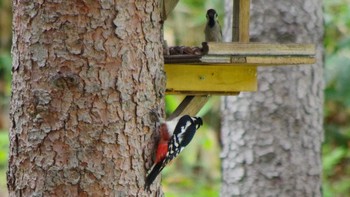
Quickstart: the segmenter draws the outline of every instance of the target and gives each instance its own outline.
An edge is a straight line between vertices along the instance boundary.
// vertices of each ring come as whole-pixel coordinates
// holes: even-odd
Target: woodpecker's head
[[[209,9],[207,12],[206,16],[209,27],[212,27],[210,28],[214,27],[218,16],[217,12],[213,9]]]
[[[203,124],[202,118],[198,117],[192,117],[192,119],[196,126],[196,130],[197,129],[201,128],[199,127],[202,126]]]

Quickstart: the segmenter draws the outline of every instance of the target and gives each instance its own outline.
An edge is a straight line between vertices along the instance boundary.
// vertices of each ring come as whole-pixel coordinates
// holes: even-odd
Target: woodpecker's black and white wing
[[[201,118],[197,117],[191,117],[188,115],[184,115],[179,119],[178,123],[175,128],[174,133],[168,144],[168,152],[164,162],[166,164],[170,162],[172,160],[190,143],[193,138],[195,134],[197,129],[203,124]]]

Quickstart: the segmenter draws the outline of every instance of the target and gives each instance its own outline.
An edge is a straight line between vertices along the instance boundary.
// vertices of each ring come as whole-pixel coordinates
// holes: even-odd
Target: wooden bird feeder
[[[193,55],[164,55],[165,65],[165,70],[167,77],[166,94],[186,95],[185,98],[173,113],[167,118],[169,120],[180,115],[188,114],[192,116],[196,115],[208,100],[210,95],[238,95],[241,91],[248,92],[257,90],[257,66],[264,66],[311,64],[315,63],[315,45],[309,44],[275,44],[249,43],[250,0],[233,0],[233,26],[232,37],[234,42],[224,43],[219,43],[211,42],[202,44],[201,54]]]

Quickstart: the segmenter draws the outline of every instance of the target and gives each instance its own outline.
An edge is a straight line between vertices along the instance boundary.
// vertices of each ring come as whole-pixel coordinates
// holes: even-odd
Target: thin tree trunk
[[[13,21],[14,34],[13,39],[13,76],[11,110],[11,119],[9,168],[7,176],[10,196],[148,196],[152,194],[143,191],[146,170],[152,163],[153,140],[156,128],[149,115],[150,110],[155,109],[162,111],[165,82],[165,77],[163,72],[160,33],[160,19],[159,2],[155,0],[145,1],[106,0],[104,1],[13,1],[14,16]],[[159,183],[155,183],[154,189],[159,187]]]
[[[222,196],[296,196],[300,197],[321,196],[321,175],[322,171],[321,158],[321,145],[323,138],[322,119],[323,106],[322,41],[323,30],[322,11],[322,0],[312,0],[280,1],[276,0],[260,1],[252,1],[251,20],[251,41],[264,42],[293,43],[317,43],[317,63],[313,65],[290,66],[274,68],[259,68],[258,80],[259,80],[258,93],[242,93],[237,97],[222,97],[222,139],[223,145],[222,156],[223,182],[221,192]],[[228,5],[233,0],[226,0]],[[225,30],[226,35],[230,35],[229,31]],[[231,25],[226,18],[226,24]],[[233,6],[227,5],[228,10]]]

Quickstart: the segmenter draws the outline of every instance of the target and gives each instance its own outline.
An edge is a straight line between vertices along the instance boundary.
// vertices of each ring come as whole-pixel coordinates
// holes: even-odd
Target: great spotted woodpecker
[[[176,157],[190,142],[195,134],[197,129],[203,124],[201,117],[190,117],[189,115],[185,115],[180,118],[174,119],[174,120],[162,123],[160,127],[160,138],[157,149],[156,158],[155,162],[151,169],[146,178],[145,185],[145,189],[149,189],[150,186],[158,175],[168,163]]]
[[[204,31],[205,33],[205,41],[208,42],[222,42],[222,32],[221,27],[217,19],[218,15],[216,11],[213,9],[208,9],[207,12],[206,16],[207,20],[206,26]]]

